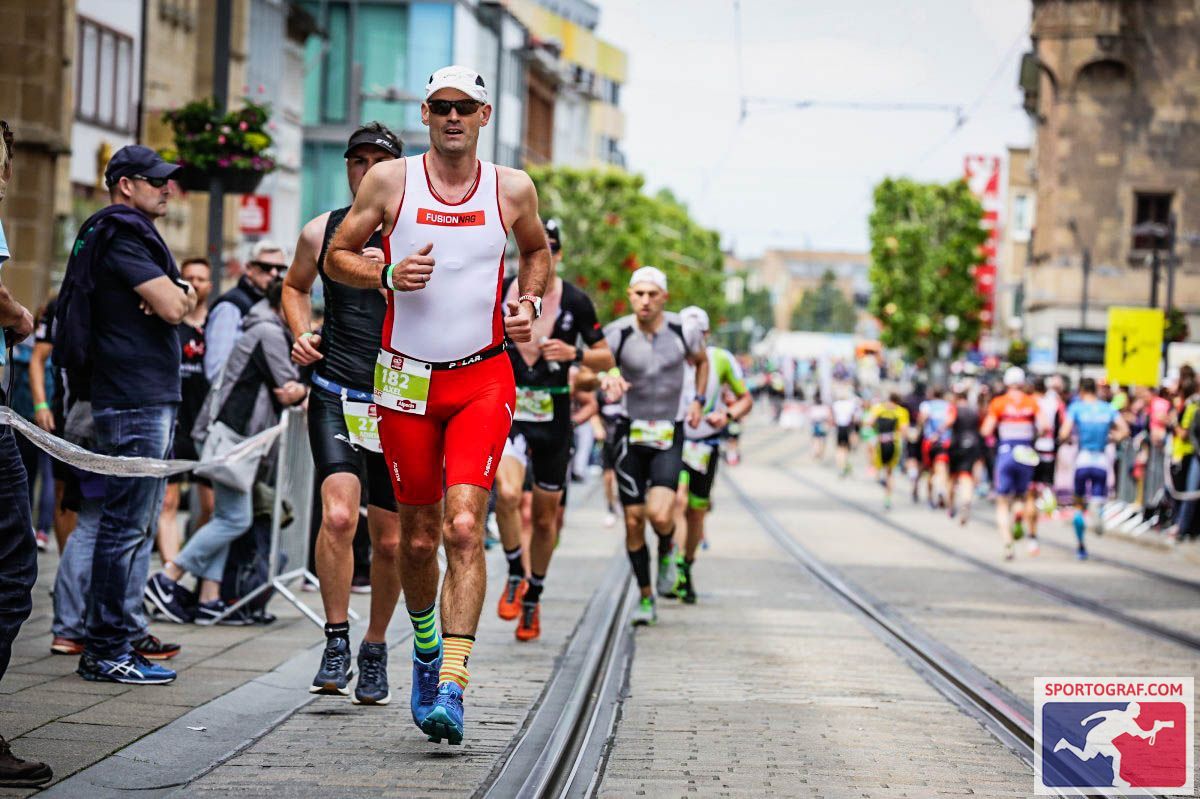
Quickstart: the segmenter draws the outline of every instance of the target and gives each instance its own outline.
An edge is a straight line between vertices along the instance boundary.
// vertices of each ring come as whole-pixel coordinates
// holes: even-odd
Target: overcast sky
[[[960,176],[965,153],[1004,154],[1006,145],[1028,145],[1031,133],[1016,84],[1020,55],[1029,48],[1030,0],[741,0],[743,77],[746,96],[795,100],[942,103],[964,106],[969,120],[956,131],[952,112],[869,112],[825,109],[785,110],[752,107],[740,127],[733,0],[597,0],[602,8],[599,35],[629,53],[629,76],[620,101],[626,117],[625,147],[629,168],[645,175],[652,190],[666,186],[687,203],[699,221],[720,231],[725,245],[752,256],[769,247],[859,250],[868,247],[866,224],[872,186],[884,176],[905,174],[925,180],[947,180]]]

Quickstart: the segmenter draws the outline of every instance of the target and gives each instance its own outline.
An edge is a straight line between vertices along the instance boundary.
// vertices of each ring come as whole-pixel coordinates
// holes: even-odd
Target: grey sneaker
[[[328,638],[322,657],[320,668],[309,689],[310,693],[316,694],[348,696],[350,692],[348,685],[354,671],[351,666],[350,645],[347,639],[339,637]]]
[[[676,598],[674,590],[677,578],[677,567],[675,555],[677,548],[673,546],[669,554],[665,557],[659,559],[656,586],[658,595],[665,598]]]
[[[387,643],[375,643],[363,641],[358,654],[357,661],[360,674],[352,700],[354,704],[379,705],[387,705],[391,700],[387,674]]]
[[[656,605],[653,597],[642,597],[638,605],[633,611],[631,615],[631,624],[634,626],[648,626],[656,624],[657,620]]]

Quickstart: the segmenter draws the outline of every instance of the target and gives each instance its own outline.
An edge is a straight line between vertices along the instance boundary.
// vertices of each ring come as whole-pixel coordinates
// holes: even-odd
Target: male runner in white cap
[[[489,494],[513,418],[515,388],[512,368],[505,354],[505,334],[517,343],[529,342],[550,273],[550,256],[532,181],[524,172],[479,161],[476,155],[480,129],[489,122],[492,111],[483,77],[470,68],[450,65],[430,75],[420,113],[431,135],[427,153],[378,164],[365,175],[353,204],[330,245],[325,269],[333,279],[353,286],[385,288],[389,300],[373,382],[381,443],[400,509],[402,583],[414,631],[413,719],[432,740],[460,744],[464,732],[463,695],[469,676],[467,666],[486,589],[483,529]],[[510,229],[520,252],[517,302],[502,304],[503,255]],[[439,570],[435,552],[440,541],[446,549],[447,570],[442,590],[440,635],[435,617]],[[360,254],[374,230],[382,225],[384,265]]]

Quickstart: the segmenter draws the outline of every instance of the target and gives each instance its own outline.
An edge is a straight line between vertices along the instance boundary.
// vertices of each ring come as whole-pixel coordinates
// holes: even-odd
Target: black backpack
[[[267,582],[270,572],[269,563],[270,553],[271,517],[259,515],[255,519],[251,526],[245,533],[230,544],[228,556],[220,590],[221,598],[230,606]],[[269,587],[241,608],[240,612],[258,623],[270,623],[276,619],[266,611],[267,606],[274,593],[274,587]],[[287,555],[282,552],[278,554],[280,573],[286,567]]]

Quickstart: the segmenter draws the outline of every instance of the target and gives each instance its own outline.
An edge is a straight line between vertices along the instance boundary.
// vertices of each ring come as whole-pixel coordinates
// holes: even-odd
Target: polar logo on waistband
[[[485,214],[483,210],[450,213],[440,212],[420,207],[417,212],[417,223],[422,224],[442,226],[481,226],[485,224]]]

